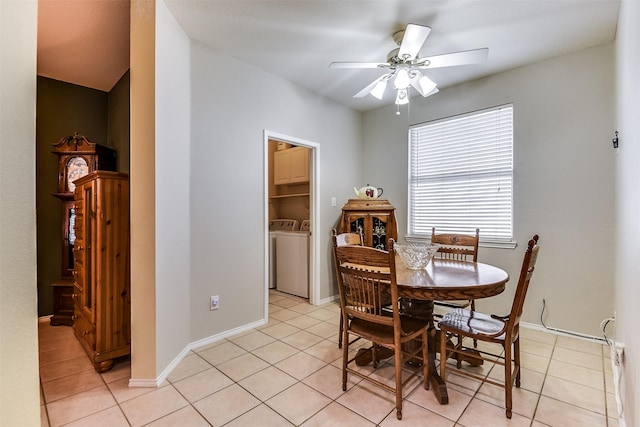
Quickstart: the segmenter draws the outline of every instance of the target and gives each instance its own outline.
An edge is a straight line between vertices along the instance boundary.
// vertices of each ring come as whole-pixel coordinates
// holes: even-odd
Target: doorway
[[[317,203],[319,181],[317,176],[319,153],[319,145],[310,141],[265,130],[264,135],[264,186],[265,272],[264,276],[265,302],[265,320],[268,316],[268,304],[270,283],[273,283],[271,274],[276,263],[271,262],[275,260],[270,229],[270,220],[283,218],[295,220],[294,228],[299,231],[301,226],[305,230],[303,220],[308,222],[308,255],[307,259],[308,271],[308,302],[313,305],[317,304],[319,293],[317,287],[319,282],[317,268],[319,251],[317,247],[318,242],[315,236],[318,222]],[[289,166],[283,168],[283,163]]]

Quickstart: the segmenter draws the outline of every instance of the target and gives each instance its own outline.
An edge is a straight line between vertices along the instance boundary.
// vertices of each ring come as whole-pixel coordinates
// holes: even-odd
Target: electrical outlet
[[[219,307],[219,296],[217,295],[210,297],[210,310],[217,310]]]

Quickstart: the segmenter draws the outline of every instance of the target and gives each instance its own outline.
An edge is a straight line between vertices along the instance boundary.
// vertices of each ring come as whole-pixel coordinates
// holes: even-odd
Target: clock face
[[[66,173],[66,190],[72,193],[75,189],[75,185],[73,181],[79,178],[88,174],[89,170],[88,165],[86,161],[83,157],[73,157],[67,162]]]

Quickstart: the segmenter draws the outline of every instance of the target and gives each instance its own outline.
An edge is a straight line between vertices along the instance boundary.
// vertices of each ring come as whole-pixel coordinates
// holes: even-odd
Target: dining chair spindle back
[[[403,386],[422,370],[424,388],[428,389],[429,366],[428,359],[428,321],[407,317],[400,314],[398,300],[398,289],[396,280],[394,240],[389,238],[387,251],[356,245],[334,246],[334,255],[338,277],[341,310],[344,324],[343,341],[342,388],[346,391],[348,373],[396,394],[396,417],[402,419]],[[370,341],[374,368],[378,367],[376,354],[378,346],[384,347],[393,351],[395,372],[395,387],[376,379],[371,372],[360,367],[352,369],[351,364],[356,361],[356,357],[349,358],[350,334]],[[413,359],[418,367],[403,381],[402,372],[405,362]],[[407,346],[406,344],[416,339],[420,340],[421,346]],[[391,302],[391,313],[384,307],[390,296]]]
[[[363,239],[362,230],[359,228],[357,233],[350,232],[342,233],[338,234],[336,229],[334,227],[333,232],[333,237],[332,239],[334,247],[339,246],[350,245],[354,245],[363,246]],[[339,333],[338,342],[338,348],[342,348],[343,341],[343,320],[342,313],[340,313]],[[336,267],[336,278],[338,273]]]
[[[521,379],[521,372],[519,330],[519,325],[527,292],[535,267],[539,250],[539,235],[534,235],[529,242],[525,253],[515,294],[509,314],[505,316],[483,314],[474,310],[456,309],[443,316],[439,323],[440,331],[440,374],[443,380],[449,367],[445,361],[452,355],[464,355],[504,366],[504,382],[500,382],[488,377],[482,377],[468,371],[458,369],[454,372],[477,379],[481,381],[500,386],[505,389],[505,397],[506,417],[510,419],[512,415],[512,389],[515,382],[515,387],[520,387]],[[491,343],[496,343],[502,346],[503,354],[493,354],[489,352],[465,347],[461,339],[454,348],[447,348],[447,337],[455,335],[461,338],[468,337],[475,340]]]
[[[479,229],[476,227],[475,235],[471,235],[455,233],[436,233],[435,227],[432,227],[431,242],[441,245],[440,246],[435,256],[445,259],[452,259],[456,260],[477,262],[479,241]],[[470,300],[448,301],[434,301],[434,319],[438,320],[442,317],[443,313],[452,309],[470,307],[472,311],[475,311],[475,300],[471,299]],[[458,360],[458,368],[461,368],[461,360]],[[477,347],[477,340],[474,340],[474,347]]]

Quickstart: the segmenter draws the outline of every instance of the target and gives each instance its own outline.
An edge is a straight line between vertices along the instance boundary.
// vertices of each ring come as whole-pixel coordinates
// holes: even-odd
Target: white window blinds
[[[479,227],[481,242],[510,242],[512,237],[513,151],[513,105],[507,105],[412,126],[409,131],[409,236],[429,237],[433,226],[440,232],[452,232],[475,234],[475,229]]]

